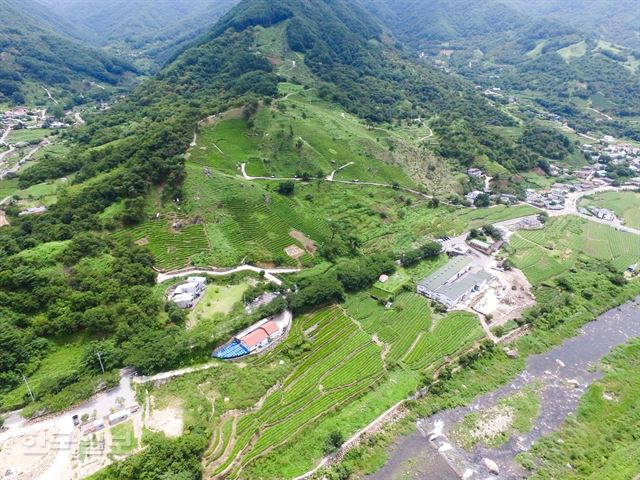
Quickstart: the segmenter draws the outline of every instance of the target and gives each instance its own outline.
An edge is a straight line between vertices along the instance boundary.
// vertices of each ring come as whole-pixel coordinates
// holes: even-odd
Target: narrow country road
[[[346,164],[331,172],[326,178],[326,180],[331,182],[334,181],[335,174],[340,171],[354,164],[354,162],[350,162]]]
[[[0,163],[4,162],[5,158],[10,155],[15,151],[15,148],[12,144],[7,151],[2,153],[0,153]]]
[[[12,130],[11,127],[8,127],[3,133],[1,137],[0,138],[0,144],[6,144],[8,137]]]
[[[49,98],[50,99],[57,105],[59,105],[59,102],[52,96],[51,92],[47,88],[43,86],[44,91],[46,92]]]
[[[323,179],[317,179],[336,183],[351,185],[356,185],[373,186],[385,188],[391,188],[411,193],[426,199],[432,199],[434,196],[406,187],[383,183],[373,182],[369,182],[338,180],[332,179],[331,181],[328,177]],[[240,167],[243,179],[250,181],[259,180],[284,181],[302,181],[302,178],[290,177],[266,177],[262,176],[258,177],[249,176],[246,172],[246,164],[242,163]],[[448,202],[440,202],[445,204]]]
[[[26,162],[30,161],[33,156],[41,149],[51,144],[48,139],[44,139],[41,143],[31,150],[20,160],[14,165],[10,168],[0,172],[0,179],[5,178],[8,174],[12,173],[16,173],[19,169],[23,167]],[[2,162],[3,157],[0,156],[0,165]],[[6,155],[10,152],[5,152]]]
[[[428,139],[433,137],[434,135],[434,134],[433,130],[429,127],[427,127],[430,133],[427,135],[418,139],[418,142],[421,143]]]
[[[566,199],[564,208],[561,210],[548,210],[549,217],[555,217],[569,215],[577,216],[585,219],[594,222],[610,226],[619,230],[640,236],[640,230],[623,225],[619,219],[612,221],[608,221],[589,215],[581,213],[578,207],[578,203],[582,198],[599,193],[609,192],[632,191],[636,191],[638,187],[630,186],[613,187],[607,186],[584,191],[573,192],[568,194]]]
[[[600,111],[596,109],[591,107],[587,107],[587,111],[588,110],[592,111],[602,116],[608,120],[611,121],[613,120],[613,117]]]
[[[216,276],[225,276],[230,275],[244,271],[252,271],[258,273],[264,272],[265,278],[279,286],[284,283],[274,275],[296,273],[302,270],[298,268],[286,268],[264,269],[250,265],[242,265],[237,267],[228,269],[218,269],[212,268],[206,269],[194,268],[165,273],[159,273],[157,277],[157,283],[162,283],[168,280],[195,275],[201,275],[206,274]]]
[[[76,112],[74,115],[75,121],[76,119],[77,124],[81,125],[85,125],[86,123],[84,119],[81,116],[79,112]]]

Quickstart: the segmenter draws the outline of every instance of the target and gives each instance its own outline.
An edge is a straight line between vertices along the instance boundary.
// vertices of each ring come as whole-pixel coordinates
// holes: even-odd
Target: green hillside
[[[452,7],[422,0],[394,2],[379,0],[371,6],[391,30],[421,54],[425,62],[453,70],[484,88],[492,88],[519,95],[520,99],[531,101],[536,109],[558,115],[568,121],[570,126],[580,132],[598,129],[613,135],[640,138],[640,125],[624,121],[640,113],[640,72],[638,68],[640,53],[632,48],[604,41],[580,18],[601,18],[593,11],[602,11],[603,3],[592,9],[584,5],[572,7],[554,7],[567,15],[543,15],[545,2],[535,2],[536,9],[521,2],[462,2]],[[626,15],[611,15],[606,18],[626,18],[638,9],[623,2],[610,12],[624,11]],[[598,126],[599,115],[588,108],[606,112],[616,118]],[[634,35],[632,25],[619,28],[630,36]],[[574,22],[564,22],[570,14]],[[404,12],[420,12],[415,16]],[[546,2],[555,5],[559,2]]]
[[[86,80],[115,85],[122,81],[126,74],[133,72],[133,68],[127,63],[92,48],[85,46],[61,31],[79,34],[72,28],[67,29],[67,24],[53,15],[48,14],[45,8],[34,2],[20,2],[13,0],[1,0],[0,5],[0,101],[9,101],[15,103],[22,103],[26,100],[25,96],[29,90],[33,90],[33,84],[55,87],[67,93],[83,91],[79,81]],[[47,97],[40,86],[40,97]]]
[[[463,194],[484,188],[484,180],[470,178],[469,167],[483,168],[509,189],[513,179],[575,154],[575,146],[558,131],[538,124],[509,102],[485,95],[470,81],[508,63],[499,39],[527,27],[517,13],[492,28],[493,12],[478,5],[479,24],[466,27],[461,15],[447,20],[436,36],[419,38],[428,55],[462,36],[449,65],[422,60],[367,8],[350,0],[243,0],[205,32],[172,52],[170,63],[103,111],[82,113],[87,124],[64,130],[64,151],[41,157],[0,184],[6,195],[6,224],[0,232],[0,413],[22,408],[25,416],[61,410],[94,394],[98,385],[114,385],[120,368],[130,366],[143,376],[211,361],[211,352],[257,321],[288,309],[295,315],[288,338],[272,350],[237,363],[226,362],[148,389],[158,402],[184,411],[184,434],[176,439],[145,431],[142,451],[95,474],[101,480],[229,478],[266,479],[293,478],[314,467],[322,456],[416,390],[482,361],[511,362],[499,347],[484,342],[485,333],[474,313],[443,312],[415,293],[415,284],[447,261],[436,239],[539,212],[528,204],[469,209]],[[557,218],[544,230],[515,236],[515,248],[505,247],[549,303],[523,317],[535,329],[554,328],[578,311],[585,322],[590,313],[622,296],[621,272],[637,251],[637,240],[603,225]],[[217,312],[187,324],[187,313],[165,297],[178,278],[157,284],[158,274],[190,267],[222,268],[253,264],[257,269],[208,279],[216,293],[203,302],[203,311]],[[241,301],[218,310],[214,297],[231,286],[249,286],[242,299],[256,298],[270,288],[263,270],[295,266],[301,271],[281,276],[283,296],[249,314]],[[158,2],[156,12],[105,18],[104,31],[151,30],[162,24],[173,2]],[[495,36],[495,56],[472,72],[452,70],[474,41]],[[406,291],[395,291],[394,305],[382,305],[369,296],[379,277],[396,273],[406,281]],[[581,289],[560,291],[561,267],[575,269]],[[20,215],[25,207],[46,200],[47,211],[39,215]],[[607,285],[591,298],[579,294],[586,282]],[[478,387],[470,383],[470,392],[440,390],[452,404]],[[34,383],[33,399],[27,393],[22,374]],[[605,237],[608,255],[593,246]],[[522,44],[517,51],[532,52],[538,45]],[[330,478],[346,478],[337,467]]]

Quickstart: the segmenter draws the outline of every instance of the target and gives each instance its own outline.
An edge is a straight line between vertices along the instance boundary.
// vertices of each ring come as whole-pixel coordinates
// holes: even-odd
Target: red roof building
[[[272,321],[269,321],[242,337],[238,339],[249,351],[253,351],[259,348],[266,346],[279,332],[279,328],[276,322]]]

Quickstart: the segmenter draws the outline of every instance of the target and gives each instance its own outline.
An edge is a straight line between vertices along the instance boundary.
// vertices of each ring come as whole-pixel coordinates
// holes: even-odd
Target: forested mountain
[[[326,115],[345,110],[355,116],[360,139],[339,123],[337,136],[346,139],[347,157],[359,156],[361,175],[381,175],[388,171],[404,182],[414,185],[400,167],[388,164],[395,148],[403,148],[418,160],[415,169],[424,178],[429,158],[433,172],[463,169],[480,157],[510,172],[528,169],[544,161],[533,150],[492,133],[489,127],[512,125],[513,119],[477,92],[470,83],[431,67],[416,65],[368,12],[345,0],[244,0],[220,21],[207,36],[109,110],[87,117],[87,126],[69,133],[70,153],[31,166],[18,176],[21,189],[69,175],[70,183],[42,216],[20,217],[16,206],[9,209],[11,225],[0,229],[0,311],[11,346],[3,358],[3,385],[10,390],[20,383],[19,370],[37,368],[38,359],[47,354],[46,338],[88,332],[108,347],[115,365],[132,365],[144,372],[170,368],[210,348],[208,337],[197,350],[179,323],[182,317],[166,313],[153,290],[152,258],[141,246],[126,241],[116,242],[110,231],[145,221],[148,207],[169,216],[184,216],[200,197],[185,188],[185,177],[203,172],[200,165],[187,170],[184,155],[201,120],[237,108],[247,129],[259,110],[264,122],[286,110],[273,105],[281,95],[281,84],[310,96],[309,107],[320,102]],[[428,155],[405,142],[371,138],[370,130],[431,117],[437,133],[453,124],[456,130]],[[212,215],[232,216],[232,202],[245,201],[252,192],[236,175],[214,175],[226,184],[222,190],[243,191],[241,196],[208,205],[201,217],[211,218],[208,228],[217,235],[226,235]],[[294,142],[293,128],[278,128],[274,136],[273,159],[292,157],[303,163],[319,153],[300,139]],[[285,117],[321,134],[321,128],[305,114]],[[325,255],[332,259],[348,253],[346,241],[328,249]],[[68,377],[38,395],[54,395],[78,377]],[[257,261],[275,261],[274,253],[254,249],[250,252]],[[89,49],[69,56],[67,61],[101,57]],[[262,209],[273,193],[259,186]],[[117,81],[116,75],[106,67],[99,79]],[[437,155],[448,157],[447,163],[432,160]],[[75,45],[58,39],[56,45]],[[245,135],[239,126],[234,135]],[[313,174],[322,167],[312,164]],[[43,38],[55,38],[43,30]]]
[[[365,5],[383,22],[390,27],[398,38],[414,45],[424,42],[456,40],[520,28],[528,22],[528,18],[499,0],[481,1],[475,1],[455,0],[451,1],[441,0],[426,1],[422,0],[401,0],[397,2],[389,0],[373,0]]]
[[[70,36],[78,37],[82,34],[35,2],[18,0],[0,0],[0,99],[8,99],[18,104],[25,100],[25,91],[30,83],[49,86],[55,85],[65,89],[71,89],[71,82],[85,79],[116,85],[126,73],[133,70],[130,65],[95,49],[83,45]],[[69,36],[60,33],[68,30]]]
[[[585,32],[593,32],[607,39],[635,49],[640,49],[640,4],[634,0],[566,0],[561,2],[554,0],[538,0],[533,2],[524,0],[505,0],[504,3],[516,8],[524,14],[535,17],[556,20]]]
[[[84,39],[102,47],[123,45],[137,52],[152,57],[159,65],[170,58],[181,45],[210,30],[218,18],[229,10],[239,0],[137,0],[133,1],[123,0],[37,0],[47,6],[64,18],[90,33],[85,35]]]
[[[639,52],[607,41],[595,34],[560,22],[524,16],[532,9],[523,7],[520,13],[509,1],[488,3],[479,1],[465,2],[452,8],[433,8],[433,2],[424,0],[402,0],[398,1],[378,0],[370,4],[391,30],[406,42],[429,63],[452,69],[485,88],[497,88],[530,96],[545,109],[570,121],[571,126],[583,132],[594,126],[593,114],[584,111],[586,106],[623,117],[640,114],[640,89]],[[610,122],[611,134],[639,137],[640,133],[621,123]],[[634,7],[626,5],[624,11],[633,13]],[[546,5],[560,5],[561,2],[541,2]],[[410,15],[404,12],[425,12],[417,15]]]

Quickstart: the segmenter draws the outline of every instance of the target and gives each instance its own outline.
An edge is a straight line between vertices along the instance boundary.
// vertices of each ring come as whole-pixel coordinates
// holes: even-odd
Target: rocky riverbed
[[[391,453],[389,461],[380,471],[367,478],[371,480],[407,479],[452,480],[462,478],[471,480],[491,478],[507,480],[523,478],[524,472],[515,460],[518,453],[528,450],[538,439],[555,431],[569,415],[576,411],[581,397],[589,386],[601,376],[600,361],[614,348],[640,335],[640,299],[609,311],[582,328],[577,336],[566,340],[563,344],[544,353],[529,357],[525,371],[509,384],[489,394],[479,397],[469,406],[441,412],[418,422],[415,433],[401,439]],[[449,437],[450,429],[471,413],[484,412],[496,406],[500,401],[535,384],[541,400],[540,411],[531,430],[514,436],[506,443],[497,447],[476,446],[468,451],[455,444]],[[493,473],[496,466],[499,474]]]

